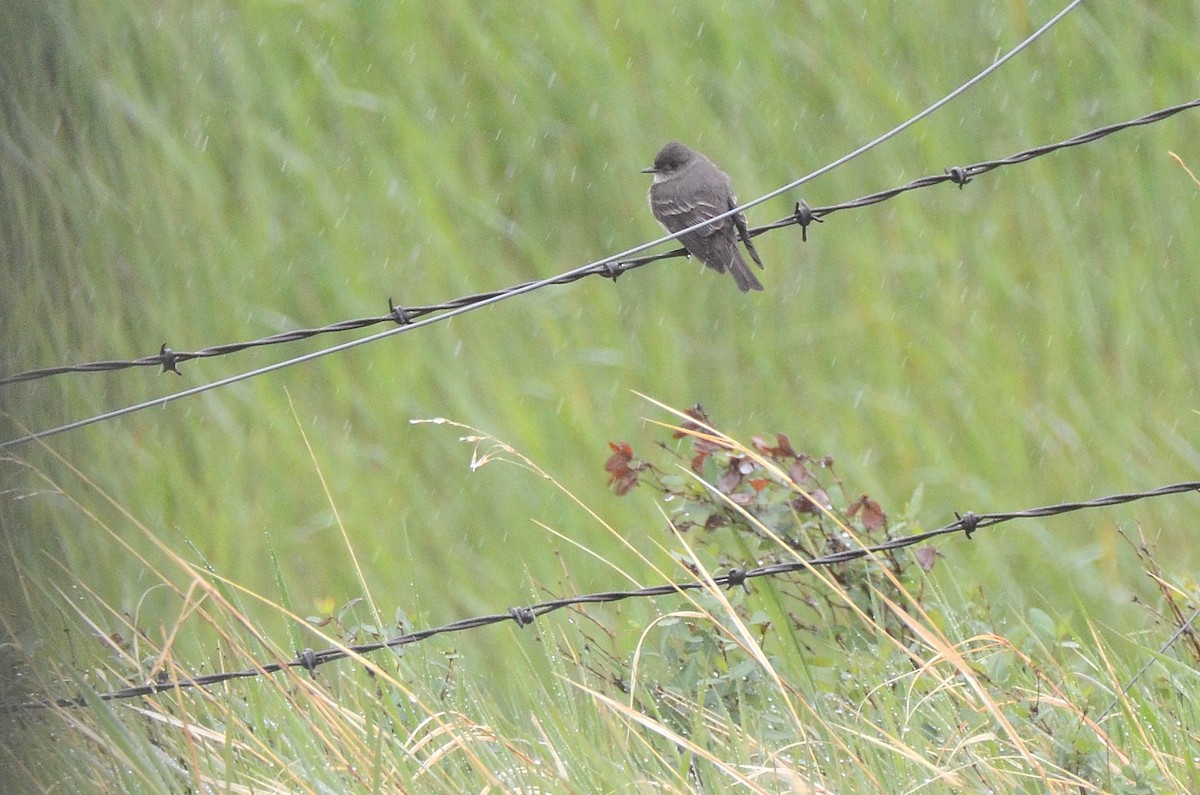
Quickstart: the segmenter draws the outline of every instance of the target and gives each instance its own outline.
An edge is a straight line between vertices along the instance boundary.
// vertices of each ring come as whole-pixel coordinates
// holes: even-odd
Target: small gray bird
[[[708,158],[680,143],[672,141],[663,146],[656,156],[654,166],[641,170],[654,176],[649,192],[649,203],[654,216],[667,230],[673,233],[730,210],[737,205],[729,177]],[[742,293],[764,289],[740,254],[736,244],[738,237],[742,240],[754,261],[762,269],[762,263],[751,242],[744,214],[739,212],[718,222],[701,227],[679,238],[688,252],[708,267],[720,273],[728,269]]]

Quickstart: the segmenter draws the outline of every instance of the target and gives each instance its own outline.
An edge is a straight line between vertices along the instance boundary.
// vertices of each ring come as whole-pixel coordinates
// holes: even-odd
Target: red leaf
[[[622,453],[615,453],[607,459],[604,465],[604,469],[613,475],[617,475],[628,469],[631,457]]]
[[[798,513],[820,513],[822,508],[827,510],[832,508],[832,504],[826,492],[820,488],[813,488],[808,491],[807,495],[801,494],[789,503]]]
[[[684,414],[696,421],[684,421],[680,426],[681,430],[673,432],[672,438],[677,439],[690,435],[689,431],[702,431],[704,430],[699,423],[703,423],[711,428],[711,423],[707,415],[699,403],[689,409],[686,409]]]
[[[752,436],[752,442],[756,450],[761,453],[777,458],[798,458],[798,457],[788,437],[780,432],[776,436],[776,446],[769,445],[761,436]]]
[[[614,489],[617,496],[624,496],[638,484],[638,473],[633,470],[627,470],[619,476],[615,475],[610,480],[610,484],[614,485]]]
[[[620,496],[627,493],[638,483],[638,472],[629,466],[633,460],[633,452],[631,446],[626,442],[616,442],[618,443],[608,442],[613,454],[605,461],[604,468],[610,475],[608,483],[615,487],[616,493]]]
[[[738,461],[732,461],[718,479],[717,487],[719,491],[725,494],[730,494],[739,486],[743,479],[743,475]]]
[[[712,424],[710,419],[700,403],[697,403],[692,407],[684,411],[686,415],[699,422],[711,426]]]
[[[886,515],[877,503],[864,494],[854,503],[849,508],[848,515],[852,517],[861,512],[861,519],[864,529],[871,530],[877,530],[885,527],[887,523]]]
[[[934,546],[922,546],[915,550],[915,557],[921,569],[926,572],[931,571],[939,554]]]
[[[799,495],[788,503],[797,513],[804,514],[814,514],[819,513],[819,509],[816,504],[803,495]]]
[[[777,443],[776,454],[789,457],[796,457],[796,454],[788,437],[782,433],[778,433],[776,437]]]
[[[618,458],[622,458],[627,462],[633,459],[633,452],[631,446],[626,442],[622,441],[620,442],[608,442],[609,446],[614,454],[609,460],[610,461]]]

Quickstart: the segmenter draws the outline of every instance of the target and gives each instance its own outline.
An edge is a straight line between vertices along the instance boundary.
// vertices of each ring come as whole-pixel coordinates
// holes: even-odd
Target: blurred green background
[[[469,467],[473,448],[457,429],[409,421],[443,416],[494,434],[528,456],[660,564],[671,541],[649,491],[613,497],[602,468],[609,440],[626,439],[649,458],[657,434],[642,417],[668,418],[632,391],[681,407],[697,402],[732,436],[786,432],[800,450],[834,457],[851,493],[866,492],[897,516],[923,486],[917,519],[933,528],[960,511],[1010,510],[1195,479],[1200,465],[1197,187],[1167,153],[1200,167],[1200,112],[981,177],[963,190],[943,186],[828,219],[803,243],[795,227],[760,237],[766,292],[747,296],[697,264],[672,259],[619,278],[554,287],[443,323],[45,442],[183,556],[309,615],[370,592],[387,616],[400,607],[421,627],[528,602],[545,587],[563,592],[624,587],[627,581],[538,526],[540,521],[651,580],[648,570],[549,482],[518,466]],[[1059,10],[1056,2],[650,4],[296,3],[6,3],[4,20],[0,372],[201,347],[385,312],[387,299],[422,305],[551,275],[658,236],[640,170],[671,137],[704,151],[730,173],[742,200],[764,193],[842,155],[948,93]],[[750,212],[752,226],[787,216],[795,200],[832,204],[954,166],[999,157],[1193,98],[1200,78],[1195,49],[1200,3],[1089,3],[993,77],[918,127],[816,182]],[[37,443],[5,449],[2,514],[7,641],[35,645],[84,625],[74,614],[47,624],[57,584],[73,599],[80,583],[149,629],[174,622],[179,604],[117,538],[161,564],[135,527]],[[1124,628],[1138,625],[1130,596],[1152,590],[1117,531],[1163,536],[1181,571],[1195,565],[1191,496],[1005,527],[942,543],[940,566],[989,602],[1047,606]],[[144,369],[0,386],[5,439],[220,378],[350,338],[342,336],[185,364],[182,379]],[[466,670],[487,670],[518,633],[487,629],[455,638]],[[334,517],[335,508],[364,572],[360,581]]]

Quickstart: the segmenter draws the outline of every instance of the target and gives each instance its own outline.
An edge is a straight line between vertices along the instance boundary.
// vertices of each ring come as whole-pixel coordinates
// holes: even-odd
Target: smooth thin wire
[[[1180,636],[1190,629],[1192,625],[1200,615],[1200,608],[1197,608],[1186,621],[1182,623],[1169,639],[1164,643],[1155,656],[1149,658],[1121,689],[1106,709],[1093,721],[1098,724],[1105,720],[1110,713],[1115,709],[1121,700],[1127,695],[1134,685],[1159,658],[1163,657],[1170,648]]]
[[[809,174],[714,218],[697,224],[646,246],[652,246],[694,230],[705,224],[721,219],[755,206],[778,196],[829,172],[895,136],[932,114],[980,82],[1039,38],[1085,0],[1073,0],[1065,8],[1005,55],[964,84],[916,115],[868,143],[825,166]]]
[[[0,442],[0,449],[51,436],[175,401],[189,396],[235,383],[424,326],[545,287],[563,278],[579,274],[607,263],[619,261],[672,240],[707,225],[763,203],[823,175],[885,142],[932,114],[983,80],[1043,35],[1085,0],[1073,0],[1065,8],[1002,57],[941,99],[894,128],[840,158],[809,174],[719,215],[676,232],[559,274],[423,319],[246,372],[80,420]]]
[[[35,369],[0,378],[0,391],[6,386],[69,373],[113,372],[133,367],[156,366],[179,373],[174,364],[237,353],[256,348],[311,339],[324,334],[359,330],[384,323],[413,322],[407,318],[422,317],[476,303],[488,297],[511,292],[515,286],[457,297],[434,305],[390,306],[389,315],[340,320],[317,328],[293,329],[257,339],[209,346],[196,351],[173,351],[164,345],[161,353],[132,360],[111,360]],[[808,213],[794,212],[777,221],[748,228],[752,237],[789,226],[806,226],[839,211],[864,208],[895,198],[909,191],[938,186],[948,182],[962,187],[976,177],[1002,167],[1026,163],[1037,157],[1097,141],[1109,135],[1138,126],[1159,122],[1185,110],[1200,107],[1200,98],[1153,111],[1136,118],[1100,127],[1057,142],[1039,145],[1004,157],[944,169],[943,173],[919,177],[906,183],[834,204],[806,208]],[[621,274],[655,261],[687,254],[681,247],[663,254],[640,256],[571,276],[561,276],[552,283],[565,286],[593,274],[615,279]]]

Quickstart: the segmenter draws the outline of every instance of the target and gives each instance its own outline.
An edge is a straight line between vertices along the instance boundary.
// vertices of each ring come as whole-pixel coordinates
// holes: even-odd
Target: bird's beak
[[[656,169],[652,166],[642,169],[641,168],[641,173],[652,174],[656,173]]]

